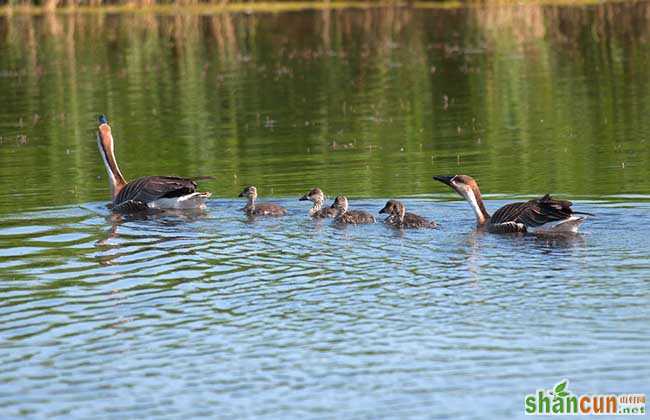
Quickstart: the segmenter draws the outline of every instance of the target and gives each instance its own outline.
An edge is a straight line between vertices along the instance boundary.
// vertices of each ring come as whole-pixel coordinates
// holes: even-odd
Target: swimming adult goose
[[[239,197],[244,197],[248,198],[247,205],[242,210],[250,216],[282,216],[287,214],[287,210],[281,206],[270,203],[266,203],[258,204],[255,202],[257,198],[257,190],[255,186],[247,186],[239,195]]]
[[[314,218],[334,218],[337,214],[337,210],[333,208],[329,207],[322,208],[325,201],[325,196],[323,192],[318,188],[314,188],[300,198],[299,201],[310,201],[314,204],[309,210],[309,215]]]
[[[348,210],[348,199],[344,196],[337,196],[331,207],[337,211],[337,215],[334,220],[335,223],[344,224],[370,224],[375,223],[375,219],[373,215],[368,212],[359,210]]]
[[[468,175],[457,175],[455,176],[433,176],[434,179],[449,186],[468,201],[475,213],[478,227],[486,227],[490,233],[520,233],[551,234],[576,233],[585,218],[577,215],[593,215],[589,213],[576,212],[571,209],[572,203],[568,201],[554,199],[547,194],[540,198],[524,202],[519,202],[508,204],[500,208],[491,217],[485,208],[477,182]]]
[[[381,214],[388,214],[389,216],[385,219],[385,223],[398,228],[436,228],[437,226],[434,221],[430,221],[425,218],[413,213],[406,212],[406,207],[401,201],[395,200],[389,200],[384,207],[378,212]]]
[[[114,142],[106,116],[102,115],[99,119],[97,138],[98,147],[108,173],[112,197],[112,209],[116,212],[128,213],[149,210],[182,209],[205,209],[205,203],[211,192],[197,192],[196,180],[209,178],[211,177],[186,178],[167,176],[146,176],[127,182],[118,167],[114,153]]]

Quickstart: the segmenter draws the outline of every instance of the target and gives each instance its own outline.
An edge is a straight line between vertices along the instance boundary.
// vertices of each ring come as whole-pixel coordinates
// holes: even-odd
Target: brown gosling
[[[378,212],[381,214],[388,214],[388,217],[385,219],[385,223],[398,228],[436,228],[437,224],[433,221],[430,221],[423,217],[406,211],[405,205],[401,202],[397,200],[389,200],[384,207]]]
[[[374,216],[368,212],[357,210],[348,210],[348,199],[344,196],[337,196],[331,207],[337,211],[337,215],[334,220],[336,223],[345,224],[371,224],[376,222]]]
[[[324,204],[326,198],[323,192],[318,188],[314,188],[300,198],[299,201],[310,201],[314,204],[309,210],[309,215],[313,218],[334,218],[337,214],[337,210],[333,208],[329,207],[322,208]]]
[[[239,195],[239,197],[245,197],[249,199],[246,205],[242,210],[249,216],[283,216],[287,214],[287,210],[281,206],[277,205],[278,204],[266,203],[258,204],[255,202],[257,198],[257,190],[255,186],[247,186]]]

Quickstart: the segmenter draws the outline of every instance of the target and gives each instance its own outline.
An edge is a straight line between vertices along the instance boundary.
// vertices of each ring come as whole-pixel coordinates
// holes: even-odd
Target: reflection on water
[[[643,224],[627,228],[650,210],[647,203],[578,204],[581,209],[599,215],[585,223],[583,236],[560,241],[484,234],[473,230],[473,214],[465,203],[406,199],[408,209],[443,222],[441,229],[402,232],[381,224],[336,229],[329,221],[312,221],[306,216],[308,206],[296,200],[279,200],[290,212],[285,218],[260,218],[250,223],[240,210],[241,201],[213,200],[204,214],[185,217],[169,215],[135,219],[111,216],[102,202],[13,215],[0,218],[0,272],[2,276],[0,380],[8,391],[0,394],[4,414],[62,415],[84,417],[118,413],[122,416],[210,414],[269,416],[321,415],[334,412],[339,416],[378,416],[388,412],[394,417],[441,415],[475,417],[476,413],[463,411],[468,404],[482,404],[488,417],[520,415],[523,395],[567,376],[579,391],[647,390],[650,260],[649,229]],[[355,207],[377,213],[386,200],[353,200]],[[493,209],[504,202],[488,202]]]
[[[524,5],[446,10],[405,7],[270,14],[167,15],[98,13],[0,16],[0,258],[0,412],[3,416],[120,417],[241,416],[288,417],[376,417],[507,418],[522,414],[524,395],[568,377],[575,392],[648,392],[650,253],[648,218],[650,162],[648,2],[621,2],[582,7]],[[491,235],[473,231],[473,213],[430,176],[465,172],[477,178],[492,210],[508,201],[551,193],[578,201],[579,210],[596,213],[583,227],[583,235],[567,240]],[[111,117],[119,164],[127,177],[162,174],[216,176],[200,186],[214,194],[206,213],[166,214],[145,218],[114,216],[105,208],[109,185],[95,143],[96,117],[101,112]],[[388,198],[404,197],[409,210],[440,222],[440,229],[402,232],[380,224],[340,229],[307,218],[308,205],[296,199],[316,185],[332,196],[347,193],[353,207],[377,213]],[[288,217],[248,220],[239,210],[244,202],[232,200],[244,185],[255,183],[263,197],[288,207]]]
[[[647,100],[650,96],[648,2],[625,2],[586,7],[524,5],[447,10],[402,8],[314,11],[273,14],[162,15],[136,14],[73,14],[0,17],[0,88],[6,105],[0,113],[0,211],[104,200],[107,182],[94,142],[97,114],[106,113],[113,123],[118,160],[127,178],[153,174],[215,175],[205,186],[217,196],[235,197],[243,184],[254,183],[267,195],[293,195],[314,185],[352,195],[380,197],[431,193],[431,173],[470,173],[478,178],[485,191],[505,194],[559,192],[585,196],[650,193],[649,173]]]

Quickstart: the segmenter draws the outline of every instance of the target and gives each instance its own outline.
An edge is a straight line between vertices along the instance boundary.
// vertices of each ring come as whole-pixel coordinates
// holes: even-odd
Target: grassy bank
[[[420,2],[388,1],[333,1],[291,1],[273,2],[265,1],[259,2],[223,1],[207,2],[183,1],[176,3],[158,3],[148,0],[139,0],[120,3],[88,3],[45,5],[37,5],[28,3],[8,4],[0,7],[3,14],[37,14],[48,13],[53,11],[73,13],[80,12],[92,13],[99,12],[125,13],[142,11],[166,14],[175,14],[180,12],[195,14],[207,14],[223,12],[257,12],[262,13],[310,10],[362,9],[382,7],[396,7],[407,6],[445,9],[462,7],[465,3],[458,1],[449,1],[428,3]]]
[[[245,12],[249,13],[258,12],[284,12],[306,10],[362,9],[382,7],[409,7],[425,9],[450,9],[464,7],[523,5],[590,5],[606,3],[629,2],[634,0],[537,0],[523,3],[519,1],[507,0],[477,1],[472,0],[424,1],[383,0],[375,1],[328,1],[269,1],[249,2],[221,0],[208,1],[188,0],[169,1],[141,0],[105,1],[101,0],[46,0],[39,2],[20,0],[11,0],[0,5],[0,14],[40,14],[52,12],[73,13],[81,12],[90,13],[102,12],[121,13],[143,11],[167,14],[183,13],[206,14],[225,12]]]

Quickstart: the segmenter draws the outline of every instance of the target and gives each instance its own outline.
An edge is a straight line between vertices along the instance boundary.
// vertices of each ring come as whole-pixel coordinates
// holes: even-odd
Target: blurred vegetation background
[[[377,5],[381,3],[386,4],[396,4],[401,2],[398,0],[342,0],[338,1],[324,0],[263,0],[259,1],[253,0],[246,1],[216,0],[0,0],[0,6],[35,6],[50,10],[60,7],[65,7],[72,8],[80,6],[88,6],[92,7],[103,6],[133,6],[140,7],[163,6],[169,5],[182,6],[212,5],[243,4],[250,8],[257,8],[261,5],[272,3],[281,8],[284,6],[292,8],[297,3],[311,3],[315,6],[320,4],[325,6],[330,5],[334,6],[338,5],[355,4]],[[443,0],[436,3],[445,3]],[[449,5],[453,2],[447,2]]]
[[[88,6],[92,8],[100,6],[123,7],[138,7],[143,8],[172,6],[187,7],[193,6],[226,7],[233,5],[235,9],[266,10],[301,9],[306,7],[319,8],[336,8],[353,6],[358,7],[371,7],[391,5],[409,5],[420,4],[426,7],[439,7],[446,8],[467,5],[488,5],[565,4],[597,4],[603,2],[599,0],[539,0],[522,2],[517,0],[432,0],[428,1],[414,0],[0,0],[0,6],[10,10],[12,7],[23,8],[33,7],[44,10],[53,10],[57,8],[72,8]]]
[[[463,8],[390,7],[344,10],[316,10],[288,13],[53,13],[0,15],[0,88],[4,103],[0,118],[0,208],[35,206],[47,199],[60,204],[106,198],[107,192],[105,173],[94,142],[97,113],[107,113],[114,125],[119,163],[128,178],[149,174],[214,175],[219,179],[206,187],[218,195],[235,196],[243,183],[256,183],[265,194],[291,195],[318,184],[327,191],[369,196],[413,195],[434,192],[431,174],[463,171],[478,177],[487,192],[524,193],[564,192],[580,195],[650,193],[650,108],[650,2],[615,2],[583,7],[551,5],[490,6]]]

